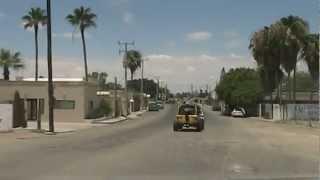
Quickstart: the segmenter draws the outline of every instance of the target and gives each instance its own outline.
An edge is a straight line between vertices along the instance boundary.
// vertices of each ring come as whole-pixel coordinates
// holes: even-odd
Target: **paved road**
[[[54,137],[42,137],[35,139],[29,139],[21,140],[5,146],[0,146],[0,180],[14,180],[18,179],[27,180],[86,180],[90,179],[113,180],[191,180],[258,179],[272,179],[276,180],[295,179],[310,179],[319,180],[319,135],[317,131],[294,129],[270,123],[264,123],[251,120],[234,119],[220,116],[216,113],[210,111],[206,112],[207,119],[205,130],[201,132],[172,132],[172,123],[176,110],[174,106],[169,106],[161,112],[147,112],[142,118],[104,127],[97,127],[72,134],[61,134]]]

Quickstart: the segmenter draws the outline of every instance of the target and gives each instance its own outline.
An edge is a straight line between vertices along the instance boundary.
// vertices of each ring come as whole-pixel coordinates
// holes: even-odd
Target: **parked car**
[[[173,125],[173,130],[176,131],[186,128],[195,127],[198,132],[202,131],[204,128],[204,119],[205,121],[204,115],[200,106],[195,104],[196,105],[188,104],[183,104],[178,108],[178,112],[176,116],[176,118]]]
[[[234,108],[232,112],[231,111],[231,116],[236,117],[245,117],[246,116],[246,112],[244,108]]]
[[[160,109],[164,109],[164,105],[162,101],[158,101],[157,104],[159,108]]]
[[[159,105],[155,102],[150,102],[148,105],[148,110],[151,111],[159,111]]]

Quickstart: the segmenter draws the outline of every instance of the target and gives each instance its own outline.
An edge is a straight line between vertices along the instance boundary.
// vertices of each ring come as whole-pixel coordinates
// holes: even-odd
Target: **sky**
[[[145,58],[145,77],[152,79],[159,76],[161,80],[167,83],[170,90],[174,92],[183,91],[189,91],[192,83],[195,88],[203,88],[208,84],[210,88],[214,88],[223,67],[227,69],[239,67],[250,67],[255,68],[255,63],[248,49],[249,41],[251,34],[285,16],[292,15],[300,16],[309,22],[312,32],[317,32],[319,25],[318,11],[319,7],[317,0],[196,0],[68,0],[52,0],[53,64],[55,77],[77,78],[84,76],[83,57],[81,40],[78,31],[67,23],[65,17],[76,8],[81,6],[90,7],[97,15],[97,28],[89,29],[86,34],[88,57],[89,71],[107,72],[109,76],[108,80],[112,81],[116,75],[123,82],[122,58],[119,52],[118,41],[135,41],[135,45],[129,48],[139,50]],[[0,9],[0,47],[21,52],[27,68],[11,73],[15,76],[33,77],[34,73],[35,52],[34,47],[34,35],[32,30],[24,30],[21,18],[32,7],[46,8],[45,0],[1,0]],[[39,51],[40,75],[47,76],[46,51],[46,30],[44,26],[39,33],[40,47]],[[135,78],[140,78],[140,72],[136,72]]]

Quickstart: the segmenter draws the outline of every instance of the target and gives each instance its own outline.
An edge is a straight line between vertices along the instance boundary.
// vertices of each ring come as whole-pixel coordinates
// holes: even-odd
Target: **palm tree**
[[[69,14],[66,18],[66,19],[71,25],[80,30],[82,40],[83,48],[84,61],[85,71],[85,78],[87,82],[88,80],[88,74],[87,55],[86,47],[85,34],[85,30],[90,28],[92,27],[96,27],[96,25],[95,21],[97,17],[97,15],[93,13],[92,13],[90,8],[85,8],[82,6],[79,8],[74,9],[73,14]]]
[[[314,82],[314,88],[317,88],[319,85],[319,34],[310,34],[306,36],[304,41],[304,45],[301,56],[307,64],[309,72]],[[311,91],[311,98],[310,98],[312,101],[312,95],[313,93]]]
[[[270,100],[273,105],[273,101],[272,92],[278,85],[280,83],[283,76],[282,72],[280,68],[280,58],[279,54],[282,54],[276,51],[280,50],[278,49],[279,45],[278,41],[275,41],[277,34],[273,31],[277,30],[275,26],[269,26],[271,27],[266,27],[254,33],[251,38],[249,48],[254,58],[258,65],[259,73],[262,81],[262,85],[266,94],[270,94]],[[280,100],[281,102],[281,96],[279,96]]]
[[[2,49],[0,49],[0,67],[3,67],[3,74],[4,80],[9,80],[10,78],[10,70],[11,68],[15,70],[23,68],[24,66],[20,57],[21,55],[19,52],[11,53],[10,50]]]
[[[46,25],[47,21],[47,17],[45,11],[45,10],[38,8],[31,8],[31,10],[24,16],[22,18],[24,24],[24,28],[27,29],[32,28],[34,29],[35,37],[35,77],[35,81],[39,80],[38,79],[38,31],[40,26],[42,26]]]
[[[126,58],[126,62],[125,62],[127,66],[130,70],[131,74],[131,80],[133,80],[133,76],[136,70],[141,67],[142,60],[142,56],[140,52],[135,50],[131,50],[127,52]]]
[[[303,50],[301,55],[304,60],[307,64],[309,72],[314,82],[314,89],[311,90],[310,96],[310,100],[313,100],[313,91],[318,91],[319,83],[319,35],[318,33],[316,34],[310,34],[305,37]],[[309,118],[309,127],[312,127],[312,120],[313,119]]]
[[[286,46],[284,51],[285,51],[283,60],[281,64],[286,71],[289,79],[288,82],[289,89],[291,89],[290,82],[290,77],[292,70],[293,72],[293,100],[295,103],[296,97],[296,65],[298,61],[299,57],[300,50],[303,48],[303,42],[305,38],[305,37],[309,32],[309,26],[307,22],[303,19],[301,17],[295,16],[290,15],[290,16],[282,18],[281,17],[280,23],[281,23],[285,26],[287,30],[286,31],[287,35],[285,40],[287,46]]]

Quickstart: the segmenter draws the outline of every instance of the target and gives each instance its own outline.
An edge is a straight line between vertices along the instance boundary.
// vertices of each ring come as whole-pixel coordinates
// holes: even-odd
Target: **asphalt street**
[[[172,124],[176,113],[176,106],[168,105],[165,109],[159,112],[147,112],[141,118],[101,127],[96,127],[70,134],[59,134],[55,136],[44,136],[32,139],[23,139],[4,145],[0,145],[0,180],[85,180],[92,179],[110,180],[195,180],[254,179],[258,180],[262,179],[283,180],[289,179],[300,180],[319,180],[320,169],[319,164],[319,131],[293,128],[286,128],[285,126],[267,122],[260,122],[248,119],[238,119],[222,116],[218,113],[205,109],[206,120],[204,132],[187,131],[179,132],[173,132]]]

